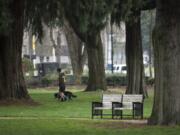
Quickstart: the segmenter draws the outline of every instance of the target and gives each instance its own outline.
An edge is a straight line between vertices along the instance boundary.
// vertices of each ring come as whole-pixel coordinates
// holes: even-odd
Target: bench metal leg
[[[95,118],[94,117],[93,111],[92,114],[91,119]]]
[[[92,105],[92,115],[91,117],[93,120],[94,116],[94,107]]]
[[[92,114],[91,119],[95,118],[93,117],[96,116],[100,116],[101,120],[103,118],[103,114],[102,110],[92,110]]]
[[[135,114],[134,113],[134,109],[133,107],[132,114],[134,120]]]
[[[112,119],[116,118],[114,117],[117,116],[117,118],[123,119],[122,118],[122,110],[112,110]]]
[[[103,109],[102,111],[101,109],[100,114],[101,120],[103,117]]]

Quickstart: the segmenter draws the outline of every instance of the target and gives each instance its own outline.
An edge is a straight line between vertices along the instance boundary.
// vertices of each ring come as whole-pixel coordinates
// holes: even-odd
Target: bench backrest
[[[103,106],[104,107],[106,107],[110,109],[112,108],[112,102],[121,102],[122,100],[122,95],[120,94],[103,94],[102,100]]]
[[[122,98],[123,107],[126,108],[130,108],[128,109],[132,108],[132,103],[134,102],[138,102],[142,103],[143,101],[143,95],[139,94],[124,94]]]

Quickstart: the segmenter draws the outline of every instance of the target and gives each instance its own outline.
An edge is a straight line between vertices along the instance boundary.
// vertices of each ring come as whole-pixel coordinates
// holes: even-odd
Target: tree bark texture
[[[22,65],[21,54],[22,50],[23,30],[24,9],[24,0],[18,0],[20,1],[13,0],[9,5],[9,10],[11,14],[11,17],[12,21],[8,24],[9,26],[7,30],[7,33],[0,33],[0,43],[1,41],[0,50],[0,100],[15,99],[28,99],[30,98],[27,91],[23,75],[22,69]]]
[[[70,56],[71,63],[73,71],[74,77],[75,75],[76,84],[81,84],[81,79],[83,71],[84,66],[87,59],[87,52],[85,46],[84,47],[83,43],[75,33],[66,20],[66,24],[64,24],[63,30],[64,30],[66,37],[66,38],[68,44],[68,48]]]
[[[145,94],[144,89],[144,73],[142,48],[141,33],[140,16],[140,12],[136,13],[136,15],[132,16],[136,18],[136,20],[132,21],[126,21],[126,55],[127,73],[127,79],[128,81],[126,93],[133,94]]]
[[[155,90],[153,110],[151,116],[149,120],[149,124],[153,124],[158,125],[156,124],[165,125],[173,125],[180,124],[180,37],[179,39],[180,31],[180,1],[178,0],[170,1],[172,0],[167,0],[165,1],[161,0],[157,0],[157,6],[156,21],[155,28],[153,32],[154,59],[155,67]]]
[[[153,64],[152,59],[153,55],[152,46],[152,37],[153,23],[153,11],[150,11],[150,19],[149,32],[149,46],[148,50],[149,56],[149,63],[148,61],[149,65],[149,75],[151,79],[153,77],[152,72],[152,66]]]
[[[73,20],[72,16],[69,16],[67,19],[69,23],[73,29],[74,31],[78,36],[81,40],[81,41],[85,42],[85,46],[87,50],[88,61],[89,75],[88,85],[86,89],[86,91],[95,91],[99,89],[106,90],[105,73],[104,64],[104,60],[103,47],[100,35],[100,31],[96,31],[95,33],[92,29],[90,29],[86,32],[82,32],[80,28],[76,26],[76,22]]]
[[[99,33],[92,35],[88,35],[87,40],[86,46],[87,48],[88,59],[89,75],[88,85],[86,89],[86,91],[94,91],[99,89],[104,90],[106,90],[105,72],[104,65],[104,60],[103,47],[100,35],[100,31]]]

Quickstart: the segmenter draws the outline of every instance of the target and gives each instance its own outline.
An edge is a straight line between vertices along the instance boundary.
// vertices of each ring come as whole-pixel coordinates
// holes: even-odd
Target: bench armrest
[[[133,102],[133,105],[143,105],[143,102]]]
[[[122,103],[120,102],[112,102],[112,108],[118,108],[122,107]]]
[[[133,102],[133,109],[143,109],[143,102]]]
[[[92,102],[92,108],[97,107],[102,107],[102,102]]]

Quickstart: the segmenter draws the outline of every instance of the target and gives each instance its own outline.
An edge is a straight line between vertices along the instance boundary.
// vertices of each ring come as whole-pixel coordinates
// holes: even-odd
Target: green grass
[[[84,92],[71,89],[78,97],[78,98],[72,100],[67,102],[60,102],[53,98],[53,94],[56,90],[35,89],[37,90],[29,90],[30,94],[33,100],[40,103],[40,105],[34,106],[17,105],[11,106],[0,106],[0,135],[122,135],[175,135],[180,134],[180,127],[167,127],[153,126],[141,125],[135,124],[136,125],[127,124],[123,124],[121,120],[102,119],[104,120],[97,119],[91,120],[91,101],[100,101],[101,92]],[[150,97],[145,100],[144,109],[144,115],[147,119],[150,116],[152,108],[153,96],[152,92],[150,92]]]
[[[74,99],[71,101],[65,102],[61,102],[55,99],[54,100],[53,94],[56,90],[29,90],[30,94],[34,101],[35,101],[41,104],[37,106],[1,106],[0,109],[0,116],[7,117],[50,117],[69,118],[90,118],[91,116],[91,102],[94,101],[100,101],[101,95],[101,91],[97,92],[90,92],[76,91],[74,92],[78,97]],[[152,93],[150,96],[145,102],[144,116],[149,118],[151,110],[152,106]]]
[[[0,107],[0,116],[17,117],[50,117],[69,118],[90,118],[91,112],[91,101],[94,101],[100,97],[100,92],[75,92],[75,93],[78,97],[74,99],[71,101],[65,102],[61,102],[55,99],[54,100],[53,93],[57,91],[39,90],[32,90],[31,89],[30,94],[34,101],[35,101],[41,104],[37,106],[7,106],[9,107],[4,106]]]
[[[31,120],[33,119],[24,120],[20,120],[16,119],[14,120],[0,120],[0,133],[3,135],[176,135],[180,134],[180,127],[170,127],[150,126],[146,126],[132,127],[132,126],[125,128],[127,127],[121,126],[123,125],[116,121],[98,120],[77,120],[57,119],[39,119]]]

